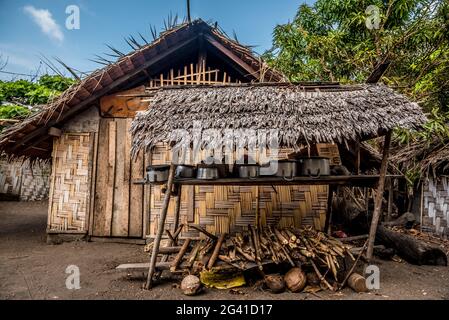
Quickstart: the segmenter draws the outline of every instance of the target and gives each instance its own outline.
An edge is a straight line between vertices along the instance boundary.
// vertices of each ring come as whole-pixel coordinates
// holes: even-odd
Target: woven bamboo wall
[[[87,229],[86,222],[88,215],[89,206],[90,170],[90,160],[92,153],[92,144],[91,142],[93,133],[65,133],[61,137],[54,140],[52,157],[53,159],[52,168],[51,185],[49,199],[49,213],[48,228],[52,230],[65,231],[83,231]]]
[[[255,218],[257,187],[253,186],[184,186],[182,190],[180,215],[182,223],[191,223],[201,225],[208,231],[212,233],[233,232],[248,228],[248,224],[255,224]],[[259,204],[261,221],[263,225],[267,224],[285,226],[311,225],[320,230],[324,227],[327,204],[328,186],[275,186],[276,192],[269,186],[259,186]],[[150,224],[149,233],[151,237],[156,234],[163,197],[160,186],[152,186],[150,196]],[[151,164],[168,164],[170,160],[170,153],[165,145],[159,145],[152,152]],[[174,218],[175,200],[172,199],[169,207],[166,227],[173,228]],[[186,231],[180,236],[199,237],[198,232],[192,229],[185,229]],[[293,150],[284,149],[279,154],[280,159]]]
[[[15,195],[18,195],[22,201],[38,201],[48,198],[50,170],[50,165],[45,163],[39,164],[35,164],[31,168],[29,161],[21,162],[23,161],[16,161],[10,162],[2,159],[0,162],[0,193]]]

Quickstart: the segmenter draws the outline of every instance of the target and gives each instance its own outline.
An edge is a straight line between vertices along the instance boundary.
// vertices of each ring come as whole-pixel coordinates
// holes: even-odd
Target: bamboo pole
[[[383,154],[380,171],[380,175],[378,183],[377,191],[375,197],[375,201],[374,210],[371,223],[368,241],[367,254],[367,259],[372,260],[375,239],[379,220],[381,214],[382,202],[385,184],[385,178],[387,170],[390,145],[392,132],[390,130],[385,136],[384,141]]]
[[[159,224],[156,237],[154,243],[148,273],[146,282],[145,289],[149,290],[152,286],[152,281],[153,275],[155,271],[156,262],[159,251],[160,242],[162,237],[162,233],[164,232],[164,227],[166,219],[171,194],[171,190],[173,185],[175,165],[171,163],[169,171],[169,176],[167,184],[167,189],[165,194],[162,208],[160,216]]]

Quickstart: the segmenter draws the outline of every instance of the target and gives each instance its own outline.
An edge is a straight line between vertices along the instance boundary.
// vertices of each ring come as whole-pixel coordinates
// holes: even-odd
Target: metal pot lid
[[[177,168],[190,168],[194,169],[196,167],[192,165],[188,165],[182,164],[183,165],[178,165]]]
[[[162,171],[167,170],[171,167],[168,165],[149,165],[148,167],[147,165],[146,171]]]
[[[312,156],[308,157],[305,156],[297,158],[298,160],[311,159],[315,159],[319,160],[321,159],[325,159],[329,160],[329,158],[328,157],[320,156]]]

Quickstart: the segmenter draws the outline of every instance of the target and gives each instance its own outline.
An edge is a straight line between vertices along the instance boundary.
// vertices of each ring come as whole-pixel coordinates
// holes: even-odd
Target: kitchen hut
[[[171,164],[171,132],[176,129],[191,131],[194,122],[199,122],[207,129],[279,129],[279,158],[283,159],[303,148],[330,159],[332,164],[341,164],[340,153],[355,146],[361,141],[389,133],[395,127],[414,128],[426,120],[418,106],[384,86],[371,85],[343,86],[336,83],[295,85],[284,83],[283,75],[269,67],[246,47],[230,39],[215,26],[197,20],[169,29],[148,45],[133,43],[135,50],[127,55],[117,52],[120,58],[77,83],[39,112],[26,120],[5,130],[0,137],[0,150],[13,158],[22,158],[51,160],[51,171],[47,230],[49,237],[86,236],[93,240],[109,240],[143,243],[162,234],[161,225],[170,230],[179,223],[200,227],[210,233],[219,234],[244,229],[258,218],[262,224],[310,225],[317,229],[325,229],[329,195],[329,185],[358,183],[375,185],[380,176],[359,176],[363,164],[356,150],[353,175],[329,176],[316,179],[299,177],[288,182],[284,179],[244,182],[238,179],[211,183],[185,183],[179,196],[167,199],[166,185],[142,183],[148,165]],[[201,237],[199,230],[186,226],[180,237]]]
[[[380,216],[392,129],[396,127],[416,128],[425,121],[425,117],[417,104],[409,102],[406,98],[383,85],[372,85],[342,86],[334,84],[298,85],[282,83],[254,84],[240,84],[221,86],[191,86],[148,90],[150,105],[147,111],[138,113],[132,124],[133,141],[132,152],[135,156],[140,152],[150,153],[161,143],[174,148],[187,136],[198,134],[197,123],[207,130],[213,129],[221,137],[229,136],[229,131],[250,130],[277,130],[277,144],[281,149],[279,160],[304,148],[309,150],[318,143],[347,144],[385,135],[383,156],[379,175],[342,174],[338,175],[302,173],[300,177],[285,177],[229,178],[216,176],[210,180],[176,178],[174,161],[167,159],[171,163],[165,190],[172,190],[173,187],[194,186],[196,191],[206,188],[230,188],[237,186],[255,189],[255,207],[248,208],[253,214],[244,226],[236,223],[243,210],[236,214],[229,210],[226,217],[226,223],[206,232],[224,235],[252,225],[258,228],[273,224],[286,227],[293,226],[297,227],[303,223],[299,205],[298,215],[293,214],[292,220],[284,220],[282,208],[277,215],[266,203],[260,204],[259,198],[270,197],[273,188],[276,194],[283,192],[274,188],[290,188],[290,194],[299,193],[302,186],[324,186],[328,207],[325,211],[329,214],[334,185],[378,186],[368,245],[368,257],[372,256],[374,237]],[[166,228],[167,214],[170,204],[171,192],[166,191],[157,229],[148,274],[147,288],[151,287],[161,238]],[[177,200],[172,231],[176,231],[182,217],[178,214],[183,195],[182,190],[176,189]],[[315,228],[322,229],[329,223],[330,215],[324,214]],[[224,209],[231,193],[224,189],[222,196]],[[207,218],[207,201],[206,206],[197,223]],[[260,156],[260,145],[257,154],[248,152],[257,161]],[[242,141],[242,136],[238,135],[228,140]],[[222,244],[218,241],[218,252]],[[190,151],[195,154],[195,146]],[[155,186],[158,181],[152,181]]]

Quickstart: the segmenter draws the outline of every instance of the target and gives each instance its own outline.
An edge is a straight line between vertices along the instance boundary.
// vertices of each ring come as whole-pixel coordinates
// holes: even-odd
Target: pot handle
[[[286,181],[293,181],[293,172],[292,170],[290,177],[283,176],[283,179]]]
[[[311,170],[309,169],[307,169],[307,174],[308,172],[309,177],[316,179],[318,179],[320,176],[320,168],[317,169],[317,173],[316,175],[312,175]]]

